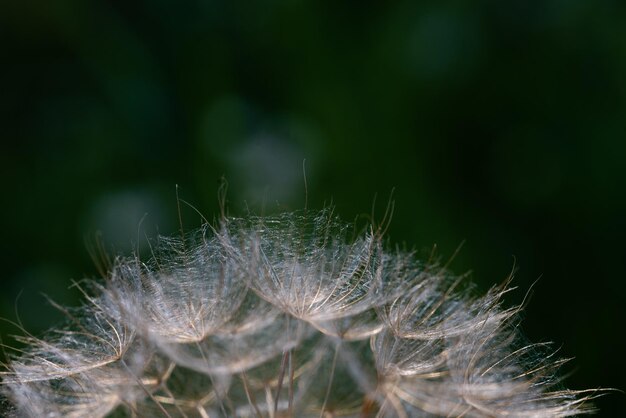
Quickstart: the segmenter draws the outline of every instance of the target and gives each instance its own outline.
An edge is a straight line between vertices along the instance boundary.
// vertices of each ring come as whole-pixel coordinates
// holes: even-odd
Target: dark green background
[[[222,174],[229,182],[228,202],[232,214],[302,208],[305,200],[302,164],[306,158],[309,207],[320,208],[332,200],[343,219],[369,214],[375,197],[379,217],[394,187],[395,210],[389,240],[419,249],[424,258],[435,243],[444,261],[465,241],[451,268],[459,274],[470,270],[481,292],[502,281],[515,266],[517,290],[507,303],[519,302],[536,279],[523,328],[532,341],[553,341],[563,357],[576,357],[566,369],[570,388],[616,387],[625,390],[626,256],[626,3],[619,1],[544,0],[358,2],[354,1],[185,1],[39,1],[0,2],[0,174],[2,179],[0,316],[16,320],[15,310],[28,330],[39,332],[61,318],[40,295],[40,291],[67,305],[79,302],[70,280],[98,276],[85,245],[100,231],[110,252],[128,253],[137,240],[139,220],[147,213],[139,236],[177,231],[175,189],[210,219],[217,214],[217,191]],[[625,395],[613,394],[597,401],[606,417],[624,412]],[[188,208],[182,211],[185,225],[198,225],[200,217]],[[0,331],[5,344],[15,329],[3,322]]]

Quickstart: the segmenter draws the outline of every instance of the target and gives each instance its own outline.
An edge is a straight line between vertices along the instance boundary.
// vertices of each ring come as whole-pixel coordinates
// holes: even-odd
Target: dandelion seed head
[[[502,307],[502,297],[508,290],[506,285],[495,287],[483,296],[438,265],[420,262],[412,252],[386,249],[380,230],[369,227],[360,230],[339,221],[330,208],[317,213],[297,212],[268,217],[223,218],[215,225],[206,225],[179,238],[161,237],[150,245],[151,258],[118,257],[104,281],[86,281],[79,285],[85,296],[84,306],[72,309],[60,307],[68,322],[40,338],[27,334],[18,338],[27,348],[14,352],[2,373],[0,390],[7,399],[3,414],[18,417],[232,417],[370,417],[469,416],[563,417],[592,411],[588,401],[601,393],[565,390],[556,372],[563,363],[545,344],[530,344],[520,335],[518,309]]]

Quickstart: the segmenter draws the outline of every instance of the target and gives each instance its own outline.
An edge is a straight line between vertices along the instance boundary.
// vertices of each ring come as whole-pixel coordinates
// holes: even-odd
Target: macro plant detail
[[[226,218],[179,237],[161,237],[151,244],[151,258],[119,257],[108,267],[105,281],[87,280],[78,284],[86,301],[80,308],[57,307],[65,313],[68,323],[40,338],[27,334],[19,338],[27,347],[12,354],[1,375],[0,390],[7,399],[5,415],[19,417],[334,417],[508,416],[517,417],[564,417],[593,411],[589,401],[599,392],[563,389],[556,373],[565,360],[556,359],[546,344],[529,344],[519,332],[519,307],[503,308],[500,303],[508,282],[477,298],[463,279],[452,275],[435,262],[419,262],[413,252],[385,248],[382,226],[359,228],[341,223],[330,208],[317,213],[297,212],[268,217]]]

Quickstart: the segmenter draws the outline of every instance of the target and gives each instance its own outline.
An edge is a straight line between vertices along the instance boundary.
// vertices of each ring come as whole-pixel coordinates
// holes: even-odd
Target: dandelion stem
[[[331,367],[329,380],[323,404],[321,410],[320,414],[320,418],[323,417],[330,394],[334,377],[335,370],[341,342],[339,341],[335,343],[335,348]]]

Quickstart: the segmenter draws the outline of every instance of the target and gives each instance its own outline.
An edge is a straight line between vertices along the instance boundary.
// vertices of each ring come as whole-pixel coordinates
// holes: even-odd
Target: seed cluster
[[[500,299],[508,290],[505,284],[475,298],[471,288],[436,264],[418,262],[412,252],[385,249],[381,229],[370,226],[360,230],[339,222],[330,209],[312,215],[304,212],[288,213],[272,217],[224,218],[215,226],[207,225],[181,238],[159,238],[153,245],[151,259],[144,261],[138,256],[117,259],[110,268],[105,281],[85,281],[80,286],[86,298],[82,308],[62,308],[68,323],[40,339],[27,334],[19,338],[28,348],[13,355],[2,376],[0,388],[7,400],[7,416],[43,417],[337,417],[507,416],[522,417],[568,416],[591,411],[588,401],[595,393],[562,389],[555,373],[564,360],[555,359],[544,344],[528,344],[518,333],[518,308],[502,309]]]

